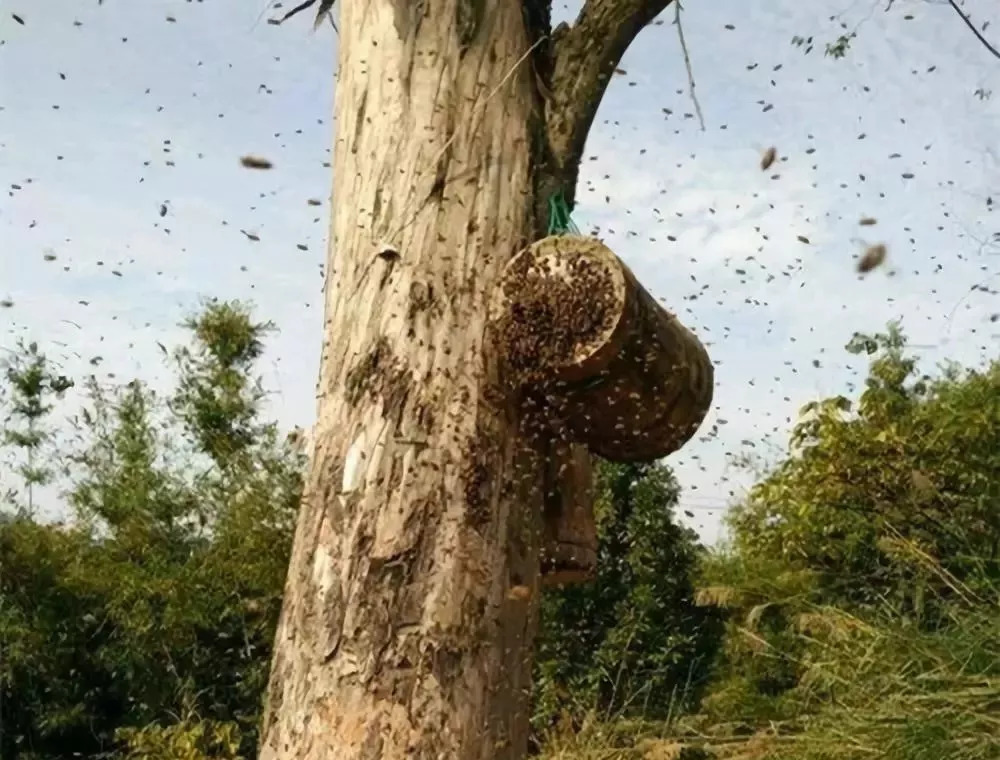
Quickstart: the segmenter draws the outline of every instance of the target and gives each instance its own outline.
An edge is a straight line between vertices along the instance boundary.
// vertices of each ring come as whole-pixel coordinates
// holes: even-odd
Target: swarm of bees
[[[887,255],[887,246],[883,243],[877,243],[866,247],[859,259],[857,265],[857,271],[861,274],[867,274],[883,264]],[[760,165],[761,171],[767,171],[778,158],[778,151],[774,145],[765,150],[761,157]],[[878,222],[874,217],[864,216],[859,221],[859,226],[873,226]],[[796,240],[805,244],[809,244],[809,238],[799,235]]]

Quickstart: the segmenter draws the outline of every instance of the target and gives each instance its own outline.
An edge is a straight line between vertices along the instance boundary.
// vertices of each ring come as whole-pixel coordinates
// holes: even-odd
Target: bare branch
[[[972,32],[980,43],[995,57],[1000,58],[1000,50],[989,42],[980,30],[978,30],[969,17],[959,6],[955,0],[948,0],[950,5]]]
[[[683,9],[679,0],[674,0],[675,19],[674,23],[677,29],[678,37],[682,52],[688,78],[689,94],[694,106],[699,123],[701,131],[705,131],[705,123],[699,100],[695,91],[696,85],[694,77],[689,53],[684,35],[681,19],[681,12]]]
[[[318,29],[324,19],[329,18],[336,31],[336,25],[333,21],[332,10],[336,0],[304,0],[299,4],[286,13],[279,19],[270,19],[269,23],[273,25],[279,25],[301,12],[315,5],[318,1],[319,5],[314,22],[314,29]]]
[[[269,21],[275,25],[279,25],[302,11],[314,6],[317,0],[305,0],[287,12],[279,19],[273,19]]]
[[[671,0],[587,0],[572,28],[562,24],[553,32],[551,90],[546,109],[546,129],[551,158],[556,164],[549,168],[560,177],[568,201],[572,202],[578,163],[583,151],[585,140],[609,81],[625,52],[638,33],[669,5]]]

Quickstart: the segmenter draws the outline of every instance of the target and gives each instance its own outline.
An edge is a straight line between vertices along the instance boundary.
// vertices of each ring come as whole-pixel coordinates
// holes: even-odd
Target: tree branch
[[[681,18],[682,6],[679,0],[674,0],[675,24],[688,78],[689,94],[695,109],[701,131],[705,132],[705,123],[699,100],[695,91],[696,87],[694,76],[689,53],[684,35]]]
[[[992,45],[976,27],[973,23],[970,18],[959,6],[955,0],[947,0],[950,5],[976,37],[979,42],[995,57],[1000,58],[1000,49]]]
[[[549,86],[551,91],[546,106],[546,134],[551,160],[555,165],[548,168],[558,177],[567,201],[572,204],[579,163],[587,136],[609,81],[625,52],[638,33],[669,5],[671,0],[587,0],[573,27],[562,24],[552,34],[552,66]]]

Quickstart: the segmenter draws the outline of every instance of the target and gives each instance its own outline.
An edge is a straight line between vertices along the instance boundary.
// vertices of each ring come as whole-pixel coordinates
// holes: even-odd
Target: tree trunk
[[[545,466],[551,444],[544,434],[530,435],[513,390],[500,382],[497,353],[487,345],[489,301],[506,263],[544,231],[542,188],[562,188],[570,197],[583,140],[611,72],[633,35],[670,0],[590,0],[574,28],[554,36],[564,45],[562,58],[550,44],[546,2],[531,0],[342,0],[334,159],[335,176],[317,421],[312,433],[313,454],[298,522],[278,630],[262,733],[261,760],[513,760],[524,756],[527,736],[532,639],[537,611],[542,512],[547,490],[578,478],[554,477]],[[571,107],[544,93],[554,89],[575,95]]]
[[[526,673],[537,571],[538,460],[528,450],[515,458],[516,418],[501,392],[487,392],[495,376],[483,348],[489,295],[503,265],[533,237],[532,125],[539,122],[526,29],[519,2],[496,0],[475,17],[475,4],[405,0],[344,1],[341,11],[331,255],[314,455],[301,509],[277,637],[261,757],[267,759],[392,760],[396,758],[467,760],[517,755],[526,727]]]

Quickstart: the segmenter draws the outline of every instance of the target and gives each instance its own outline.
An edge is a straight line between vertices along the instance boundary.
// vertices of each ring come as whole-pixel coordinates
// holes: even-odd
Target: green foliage
[[[0,737],[0,754],[5,758],[41,758],[53,756],[50,747],[74,748],[91,745],[87,724],[94,715],[118,714],[122,708],[113,680],[115,676],[102,667],[98,650],[110,633],[96,613],[104,599],[95,587],[99,581],[86,570],[86,559],[94,555],[89,537],[78,530],[39,525],[25,515],[19,515],[0,526],[0,641],[3,647],[3,667],[0,671],[0,715],[4,729]]]
[[[976,587],[992,588],[1000,572],[1000,509],[1000,364],[968,373],[949,366],[938,379],[916,376],[914,361],[904,356],[905,340],[894,326],[884,335],[856,336],[848,348],[875,354],[865,389],[853,415],[845,398],[807,405],[793,433],[794,454],[754,489],[747,503],[733,512],[732,523],[738,548],[750,557],[781,557],[793,566],[813,571],[828,601],[856,604],[871,609],[888,605],[931,626],[937,613],[932,598],[954,599],[976,593]]]
[[[664,718],[693,704],[708,674],[720,631],[717,612],[695,606],[692,576],[702,554],[694,533],[674,523],[672,511],[677,505],[678,487],[668,468],[658,464],[617,464],[601,461],[597,469],[597,514],[599,535],[598,574],[593,582],[550,592],[543,598],[536,670],[536,728],[548,727],[557,716],[577,723],[590,712],[605,716],[641,715],[650,718]]]
[[[714,684],[697,726],[703,734],[710,725],[756,736],[738,747],[761,760],[845,760],[872,756],[901,760],[944,757],[977,760],[1000,756],[995,710],[1000,698],[1000,588],[997,563],[1000,538],[1000,364],[976,372],[945,366],[936,378],[919,376],[897,324],[882,334],[854,336],[847,350],[873,357],[864,391],[856,404],[840,397],[807,404],[793,433],[791,455],[753,489],[747,502],[732,513],[733,545],[705,562],[700,601],[728,610],[727,633]]]
[[[151,725],[141,729],[124,728],[117,731],[117,737],[124,745],[123,760],[243,760],[240,750],[241,742],[238,729],[234,723],[208,720],[189,713],[180,721],[164,726]]]
[[[1000,364],[973,371],[946,365],[933,377],[920,375],[896,324],[881,334],[854,336],[847,350],[871,357],[865,389],[856,401],[839,396],[807,404],[793,433],[789,455],[751,490],[748,500],[731,514],[732,543],[703,558],[696,602],[725,615],[725,633],[700,710],[654,722],[631,719],[585,723],[573,737],[550,742],[543,753],[547,760],[712,758],[722,760],[932,760],[985,760],[1000,757],[997,709],[1000,702],[1000,590],[996,567],[1000,534]]]
[[[825,53],[826,55],[836,59],[844,58],[849,51],[851,43],[856,37],[856,33],[852,32],[848,34],[841,34],[834,42],[825,44]]]
[[[845,58],[850,50],[850,46],[857,35],[856,31],[853,31],[841,34],[832,42],[825,43],[824,49],[825,55],[837,59]],[[792,39],[793,46],[803,49],[804,53],[808,55],[814,48],[814,39],[812,36],[806,37],[795,35]]]
[[[869,376],[858,400],[838,396],[805,404],[786,459],[762,478],[731,516],[732,545],[708,554],[673,519],[678,486],[662,464],[598,464],[599,573],[594,583],[545,593],[538,646],[534,724],[548,758],[728,758],[744,760],[931,760],[986,760],[1000,756],[996,711],[1000,694],[1000,363],[976,371],[945,366],[934,376],[920,375],[897,325],[881,334],[853,336],[847,350],[870,357]],[[271,325],[256,323],[242,304],[211,302],[187,322],[193,341],[170,354],[179,377],[174,391],[164,400],[138,380],[108,389],[90,378],[81,384],[86,403],[76,418],[82,444],[55,447],[49,418],[71,381],[56,374],[32,343],[6,364],[7,447],[30,506],[39,497],[30,490],[50,481],[60,484],[73,524],[41,524],[12,496],[0,524],[1,755],[4,759],[39,760],[70,756],[127,760],[243,760],[256,754],[257,728],[301,485],[302,459],[263,417],[264,392],[252,373]]]
[[[46,356],[40,352],[36,343],[25,344],[20,341],[13,356],[2,365],[7,412],[3,420],[3,431],[0,441],[5,446],[20,453],[14,468],[24,484],[24,502],[16,489],[10,488],[0,496],[7,503],[30,514],[34,512],[34,492],[36,486],[43,486],[52,480],[54,473],[52,464],[45,455],[45,447],[52,441],[52,433],[43,423],[53,407],[52,400],[61,398],[74,385],[73,381],[62,375],[54,373]]]
[[[131,758],[232,758],[252,755],[301,484],[302,459],[279,437],[275,424],[261,421],[259,384],[249,378],[268,326],[254,324],[243,305],[211,303],[188,324],[194,343],[177,351],[178,390],[166,404],[138,380],[108,390],[91,378],[84,385],[87,401],[78,418],[84,445],[65,453],[67,503],[78,516],[73,526],[39,524],[21,514],[0,525],[1,613],[5,665],[2,679],[3,758],[102,757],[117,751]]]
[[[174,405],[189,434],[197,441],[202,451],[210,455],[219,467],[226,468],[235,462],[239,454],[252,445],[264,431],[258,420],[261,402],[265,395],[259,381],[251,382],[250,372],[264,350],[263,338],[274,329],[272,323],[253,323],[246,308],[240,303],[210,302],[198,316],[189,318],[184,324],[196,337],[195,348],[183,347],[177,350],[174,357],[180,369],[180,378]]]

